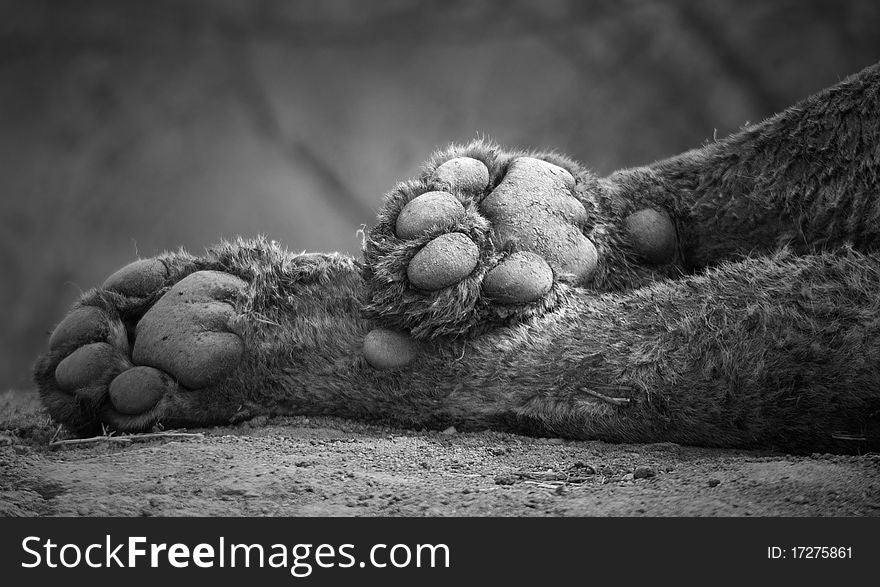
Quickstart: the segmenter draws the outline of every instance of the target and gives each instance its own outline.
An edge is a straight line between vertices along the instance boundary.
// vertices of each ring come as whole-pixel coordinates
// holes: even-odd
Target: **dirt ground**
[[[33,392],[0,395],[0,516],[679,516],[880,516],[880,454],[791,456],[786,454],[693,448],[673,444],[625,445],[526,437],[496,432],[416,431],[329,418],[290,417],[188,431],[192,436],[49,446],[51,441],[67,438],[44,415]]]

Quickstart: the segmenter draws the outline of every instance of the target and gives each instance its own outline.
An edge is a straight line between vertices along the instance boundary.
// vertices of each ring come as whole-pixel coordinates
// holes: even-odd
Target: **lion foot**
[[[608,248],[608,233],[615,235],[614,243],[624,240],[629,258],[621,263],[649,265],[664,264],[675,254],[676,232],[667,215],[650,208],[633,211],[613,231],[596,213],[597,180],[571,161],[556,155],[532,156],[507,154],[480,143],[463,148],[455,148],[429,162],[420,180],[403,183],[390,193],[365,244],[368,312],[390,328],[410,333],[416,339],[476,334],[496,325],[505,325],[541,315],[560,306],[572,287],[595,287],[610,271],[599,254]]]
[[[36,367],[43,401],[56,420],[83,427],[102,423],[120,430],[143,430],[158,422],[211,420],[210,406],[216,403],[205,397],[242,360],[245,350],[242,338],[235,332],[236,302],[247,287],[247,282],[228,273],[170,266],[158,259],[136,261],[111,275],[100,288],[87,295],[54,330],[49,341],[49,350]]]

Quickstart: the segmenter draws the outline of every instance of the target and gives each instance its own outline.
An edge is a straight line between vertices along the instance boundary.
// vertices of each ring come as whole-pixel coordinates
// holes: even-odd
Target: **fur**
[[[601,180],[574,162],[553,154],[538,154],[572,171],[578,179],[578,196],[592,214],[588,233],[600,252],[600,267],[586,288],[558,280],[547,300],[502,314],[480,302],[478,278],[426,297],[408,293],[400,272],[421,241],[401,243],[388,231],[402,205],[426,190],[429,171],[451,156],[469,155],[487,162],[495,186],[513,155],[483,142],[439,153],[428,162],[424,176],[396,187],[389,195],[365,244],[364,263],[336,254],[291,254],[262,239],[222,243],[202,259],[181,253],[162,256],[175,279],[198,269],[225,270],[250,282],[247,293],[237,303],[236,329],[248,348],[244,360],[227,378],[210,388],[180,392],[149,413],[123,420],[102,400],[74,400],[56,388],[53,369],[73,349],[61,347],[40,358],[35,376],[51,415],[83,431],[101,421],[131,429],[161,421],[172,425],[231,421],[261,414],[329,414],[353,418],[390,420],[408,426],[512,429],[533,434],[632,442],[667,441],[717,447],[772,448],[794,452],[860,452],[880,449],[880,260],[877,256],[880,202],[880,66],[874,66],[778,115],[726,139],[648,167],[621,171]],[[633,260],[621,220],[646,204],[667,211],[675,223],[680,247],[674,263],[653,268]],[[401,371],[378,371],[367,365],[360,350],[366,333],[376,326],[404,327],[423,342],[420,357]],[[78,304],[103,307],[111,318],[125,324],[152,302],[93,289]],[[457,228],[485,246],[489,228],[476,219]],[[509,251],[487,245],[475,275]]]

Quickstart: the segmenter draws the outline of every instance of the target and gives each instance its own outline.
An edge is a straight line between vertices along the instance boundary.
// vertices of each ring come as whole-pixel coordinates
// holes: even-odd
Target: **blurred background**
[[[434,148],[484,135],[509,146],[557,148],[604,174],[676,154],[763,118],[880,59],[880,3],[875,0],[667,0],[369,0],[149,0],[0,0],[0,389],[30,388],[30,367],[50,331],[79,294],[128,261],[182,246],[197,254],[222,237],[264,234],[295,250],[338,250],[359,255],[358,227],[372,222],[373,210],[394,182],[412,175]]]

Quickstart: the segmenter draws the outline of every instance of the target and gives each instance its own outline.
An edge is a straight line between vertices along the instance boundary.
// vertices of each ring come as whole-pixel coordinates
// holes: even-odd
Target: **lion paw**
[[[191,422],[207,402],[203,396],[241,361],[245,351],[242,339],[235,331],[236,301],[247,287],[247,282],[228,273],[204,270],[191,272],[175,283],[162,260],[151,259],[134,262],[111,275],[100,288],[87,295],[54,330],[49,340],[49,352],[42,358],[37,370],[44,403],[57,420],[85,426],[99,422],[125,431],[148,428],[161,419],[181,418]]]
[[[588,213],[573,193],[575,179],[570,171],[548,161],[527,157],[502,157],[495,152],[473,153],[462,151],[430,165],[422,180],[401,184],[389,197],[379,215],[379,223],[370,233],[365,251],[370,302],[367,309],[393,328],[409,332],[418,339],[475,332],[482,326],[541,312],[557,303],[565,284],[585,282],[595,267],[595,248],[583,232]]]
[[[593,287],[609,274],[608,261],[601,256],[611,247],[625,250],[626,259],[617,251],[608,258],[631,266],[667,263],[675,251],[676,234],[666,214],[650,208],[634,211],[611,226],[601,214],[597,179],[571,161],[557,155],[535,156],[507,154],[478,142],[465,148],[455,148],[429,162],[420,180],[402,183],[389,194],[365,243],[365,273],[368,291],[367,311],[385,326],[411,334],[416,339],[476,334],[494,325],[511,323],[538,316],[559,306],[572,287]]]

